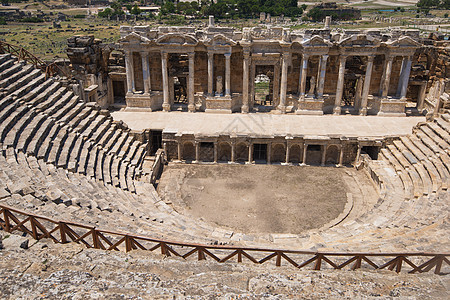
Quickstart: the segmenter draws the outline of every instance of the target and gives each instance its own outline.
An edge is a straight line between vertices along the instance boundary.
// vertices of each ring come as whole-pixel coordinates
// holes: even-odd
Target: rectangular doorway
[[[149,136],[150,144],[150,153],[151,155],[155,155],[156,151],[161,148],[162,148],[162,130],[150,130],[150,138]]]
[[[255,161],[267,161],[267,144],[254,144],[253,147],[254,153],[253,151],[253,156]]]

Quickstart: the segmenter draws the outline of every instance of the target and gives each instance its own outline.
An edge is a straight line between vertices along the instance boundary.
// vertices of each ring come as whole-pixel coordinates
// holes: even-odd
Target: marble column
[[[321,166],[325,166],[326,158],[326,156],[328,145],[322,145],[322,153],[321,162]]]
[[[217,163],[218,159],[218,142],[214,142],[214,163]]]
[[[343,162],[344,153],[343,149],[344,151],[342,144],[341,145],[340,150],[339,161],[338,166],[342,166]]]
[[[325,78],[326,74],[326,68],[327,60],[329,56],[327,55],[322,55],[321,60],[320,66],[320,70],[318,82],[318,88],[317,97],[321,100],[323,99],[324,87]]]
[[[251,143],[249,143],[248,148],[248,160],[247,164],[252,164],[253,160],[253,144]]]
[[[225,96],[231,96],[231,62],[230,64],[231,57],[231,53],[226,53],[224,54],[225,58]]]
[[[407,56],[409,57],[404,58],[404,62],[406,59],[406,63],[404,63],[404,69],[402,65],[402,68],[401,82],[400,95],[400,99],[404,99],[406,96],[409,80],[412,62],[411,57]]]
[[[271,149],[272,151],[271,146],[273,144],[269,143],[267,145],[267,164],[271,164],[271,151],[272,153]]]
[[[287,142],[286,147],[286,151],[285,160],[285,164],[289,164],[290,154],[290,147],[288,146],[290,146]]]
[[[278,106],[278,110],[282,113],[286,113],[286,101],[287,85],[287,81],[288,63],[289,53],[283,53],[282,58],[281,82],[280,93],[280,102]]]
[[[425,97],[426,95],[426,83],[420,86],[419,92],[417,100],[417,108],[419,112],[422,112],[423,110]]]
[[[361,153],[362,147],[361,145],[358,145],[358,148],[355,162],[359,162]]]
[[[303,165],[306,164],[306,160],[307,156],[306,158],[307,154],[307,150],[308,144],[304,144],[303,151],[302,163]]]
[[[168,67],[168,53],[164,52],[161,53],[162,61],[162,69],[163,89],[163,106],[162,104],[163,111],[170,111],[169,94],[169,88]]]
[[[126,69],[127,89],[127,93],[133,93],[135,90],[134,74],[133,63],[133,59],[132,52],[131,52],[127,50],[125,52],[125,63]]]
[[[360,115],[367,115],[367,106],[368,98],[370,87],[372,72],[373,67],[374,57],[373,55],[369,55],[368,58],[366,70],[365,74],[364,83],[362,94],[362,98],[361,105],[359,112]]]
[[[249,63],[250,55],[248,51],[244,51],[243,68],[243,78],[242,99],[242,105],[241,112],[244,113],[248,113],[249,111]]]
[[[299,100],[304,100],[305,94],[306,84],[307,72],[309,55],[305,54],[303,54],[302,61],[301,73],[300,77],[299,88]]]
[[[150,90],[150,75],[149,62],[148,58],[149,54],[148,52],[141,52],[142,65],[143,73],[144,93],[145,95],[149,94]]]
[[[196,141],[195,142],[195,162],[197,163],[201,160],[199,159],[200,157],[200,142]]]
[[[178,160],[181,161],[182,159],[182,145],[181,141],[178,141],[177,144],[178,156]]]
[[[334,107],[333,112],[336,115],[340,115],[341,111],[341,104],[343,93],[344,86],[345,68],[347,56],[343,55],[342,54],[339,58],[339,72],[335,99],[335,103]]]
[[[189,69],[188,88],[188,111],[191,112],[195,112],[194,88],[194,71],[195,73],[194,64],[195,52],[191,52],[188,54],[189,60]]]
[[[214,93],[213,89],[214,79],[214,53],[210,52],[207,53],[208,59],[208,92],[209,96],[212,96]]]
[[[389,90],[390,80],[392,68],[393,61],[394,57],[392,56],[387,56],[386,68],[385,69],[384,76],[384,80],[382,90],[382,95],[381,93],[382,98],[387,98]]]
[[[235,161],[236,143],[232,142],[231,145],[231,162],[234,163]]]

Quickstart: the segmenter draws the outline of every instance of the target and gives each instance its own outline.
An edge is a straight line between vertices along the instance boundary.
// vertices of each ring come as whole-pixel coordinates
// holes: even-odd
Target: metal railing
[[[88,248],[129,252],[137,249],[151,251],[160,250],[162,255],[182,257],[186,259],[196,254],[198,260],[204,260],[208,257],[219,263],[223,263],[235,258],[239,264],[245,259],[256,264],[262,264],[274,259],[276,266],[281,266],[282,261],[300,269],[312,264],[314,270],[331,269],[346,269],[355,270],[363,267],[371,269],[385,269],[394,270],[398,273],[407,268],[408,273],[420,273],[434,270],[434,274],[446,274],[441,270],[444,264],[449,265],[448,253],[341,253],[273,249],[215,245],[207,245],[169,241],[151,238],[132,234],[103,230],[93,227],[71,222],[57,221],[45,217],[27,213],[4,205],[0,205],[0,227],[7,232],[21,231],[27,233],[37,240],[48,238],[55,242],[63,244],[71,242],[82,243]]]

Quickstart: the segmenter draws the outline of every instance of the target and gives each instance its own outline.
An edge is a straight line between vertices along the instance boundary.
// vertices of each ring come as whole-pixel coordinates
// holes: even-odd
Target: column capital
[[[375,57],[375,54],[370,55],[366,56],[368,57],[368,61],[373,62]]]
[[[207,53],[208,59],[212,59],[215,53],[212,51],[208,50]]]
[[[224,53],[225,58],[228,59],[231,57],[232,53]]]
[[[308,60],[310,56],[310,54],[304,53],[302,53],[302,57],[304,60]]]
[[[168,57],[168,52],[164,51],[161,51],[161,54],[162,58],[167,59]]]
[[[322,61],[326,61],[329,57],[329,55],[327,54],[325,54],[321,56],[322,60]]]
[[[194,59],[195,57],[195,52],[189,52],[188,55],[189,59]]]
[[[393,61],[395,57],[395,55],[391,54],[386,54],[385,57],[385,59],[389,61]]]
[[[349,55],[342,55],[342,53],[339,57],[339,61],[341,62],[346,61],[346,60],[348,56]]]
[[[144,57],[148,57],[149,56],[149,52],[145,51],[140,51],[141,56]]]
[[[285,59],[289,58],[290,54],[291,53],[286,51],[282,53],[282,57]]]

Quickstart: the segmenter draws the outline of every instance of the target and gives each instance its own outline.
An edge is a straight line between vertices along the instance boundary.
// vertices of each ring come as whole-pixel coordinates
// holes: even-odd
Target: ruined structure
[[[199,111],[228,112],[274,111],[279,113],[316,114],[331,113],[336,114],[347,113],[389,115],[405,115],[406,99],[416,102],[418,107],[422,107],[423,95],[413,94],[408,95],[408,88],[423,83],[409,82],[410,71],[416,49],[420,47],[419,32],[414,30],[383,32],[378,30],[333,32],[329,29],[317,30],[291,31],[281,28],[244,28],[242,32],[229,28],[210,26],[202,30],[186,27],[152,29],[146,26],[122,26],[120,44],[125,53],[126,75],[121,79],[126,82],[126,106],[168,111],[183,108],[191,112]],[[258,84],[255,80],[259,75],[269,78],[269,83],[261,98],[257,96]],[[112,85],[123,85],[115,80]]]

